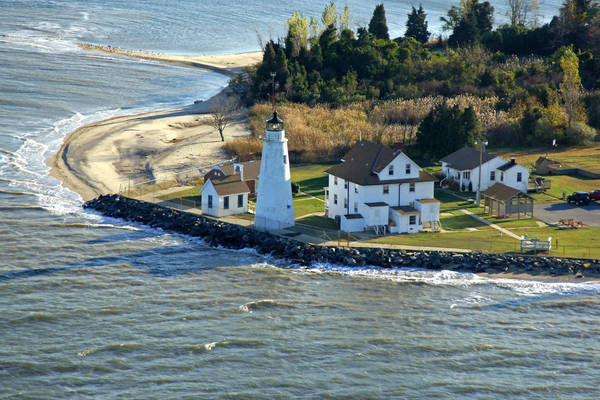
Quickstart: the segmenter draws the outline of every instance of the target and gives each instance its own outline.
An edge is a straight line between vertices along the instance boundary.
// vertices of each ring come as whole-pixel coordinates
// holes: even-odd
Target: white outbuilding
[[[201,190],[202,198],[202,208],[203,214],[216,217],[221,217],[229,215],[239,214],[248,212],[248,197],[250,190],[246,182],[234,179],[228,179],[216,180],[208,179],[204,184]]]

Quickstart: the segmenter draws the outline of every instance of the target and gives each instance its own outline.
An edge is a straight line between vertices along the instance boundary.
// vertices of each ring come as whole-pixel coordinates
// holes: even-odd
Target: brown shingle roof
[[[421,203],[440,203],[440,201],[434,198],[430,199],[425,199],[415,200]]]
[[[347,219],[361,219],[364,217],[360,214],[347,214],[343,216]]]
[[[344,162],[334,166],[324,172],[361,185],[372,185],[402,183],[436,181],[433,176],[421,170],[418,178],[399,179],[380,181],[376,173],[382,171],[395,157],[394,153],[389,147],[369,142],[360,142],[353,146],[344,157]]]
[[[214,183],[215,190],[219,196],[236,194],[249,193],[250,191],[246,182],[238,181],[237,182],[221,183]]]
[[[471,170],[479,165],[480,151],[472,148],[464,147],[448,155],[439,161],[448,163],[451,168],[461,171],[467,170]],[[482,157],[482,164],[496,157],[485,152],[483,152]]]
[[[531,197],[517,189],[508,186],[501,183],[495,183],[495,184],[483,192],[482,191],[482,195],[496,200],[503,201],[507,201],[518,195],[522,197]]]

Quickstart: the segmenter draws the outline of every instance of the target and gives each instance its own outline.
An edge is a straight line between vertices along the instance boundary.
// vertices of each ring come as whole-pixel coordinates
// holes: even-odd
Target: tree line
[[[566,0],[550,23],[539,26],[537,19],[535,0],[509,0],[510,23],[493,29],[493,7],[488,1],[462,0],[459,5],[451,7],[443,19],[444,27],[450,34],[447,38],[433,38],[428,30],[427,15],[422,6],[414,7],[408,15],[404,36],[390,39],[384,5],[377,5],[368,26],[351,30],[351,13],[347,6],[340,13],[333,2],[326,6],[319,21],[295,12],[287,22],[286,38],[270,41],[265,45],[262,63],[250,71],[251,83],[248,102],[270,101],[273,91],[276,101],[298,102],[313,105],[325,103],[335,107],[366,100],[412,99],[429,96],[451,97],[462,94],[497,98],[496,109],[519,117],[511,132],[484,132],[498,144],[541,145],[556,139],[562,143],[572,144],[592,140],[596,134],[594,128],[600,128],[600,6],[597,0]],[[431,139],[425,131],[433,126],[431,118],[450,120],[471,119],[469,110],[455,110],[442,105],[431,111],[430,120],[424,119],[418,136],[430,143]],[[469,126],[469,133],[457,132],[444,134],[457,136],[436,141],[460,147],[471,142],[483,132],[478,123],[459,123],[448,124],[457,127]],[[438,152],[423,145],[422,151],[434,154]]]

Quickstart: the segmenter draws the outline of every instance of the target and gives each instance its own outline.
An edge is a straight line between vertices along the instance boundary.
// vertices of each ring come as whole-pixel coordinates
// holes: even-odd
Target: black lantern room
[[[283,131],[284,129],[284,121],[278,118],[277,113],[277,111],[274,111],[272,119],[268,120],[267,123],[266,130],[271,131]]]

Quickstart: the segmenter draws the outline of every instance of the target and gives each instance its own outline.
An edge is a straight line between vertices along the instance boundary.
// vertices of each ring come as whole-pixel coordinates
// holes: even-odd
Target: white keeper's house
[[[341,163],[328,169],[328,185],[325,189],[326,197],[326,215],[330,218],[339,220],[341,230],[347,232],[356,232],[373,229],[377,234],[392,233],[415,233],[426,229],[437,230],[441,227],[439,222],[440,202],[434,198],[434,186],[436,179],[421,168],[401,151],[394,151],[389,147],[368,142],[358,142],[344,157]]]
[[[509,161],[472,148],[464,147],[440,159],[442,166],[442,172],[445,177],[439,184],[443,184],[449,181],[453,181],[457,183],[460,191],[476,191],[479,183],[479,174],[480,156],[481,158],[481,185],[480,190],[484,191],[496,183],[500,183],[507,186],[527,194],[527,189],[529,177],[529,169],[516,163],[514,157]]]

